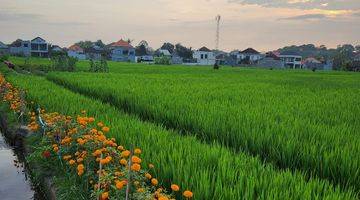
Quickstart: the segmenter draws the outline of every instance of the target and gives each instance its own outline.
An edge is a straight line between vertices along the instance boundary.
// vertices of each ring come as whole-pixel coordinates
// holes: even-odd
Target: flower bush
[[[75,181],[76,185],[81,191],[85,191],[91,198],[104,200],[111,199],[150,199],[169,200],[181,195],[180,186],[173,183],[168,190],[160,185],[158,180],[153,175],[154,169],[154,165],[149,163],[146,167],[141,157],[142,152],[139,147],[133,147],[127,148],[117,143],[116,139],[107,137],[111,129],[102,122],[97,122],[95,118],[87,115],[86,111],[82,111],[77,117],[66,116],[56,112],[48,113],[43,109],[39,109],[28,113],[29,119],[28,127],[34,134],[39,136],[39,141],[33,153],[29,156],[29,160],[35,160],[40,162],[40,165],[49,171],[62,171],[62,174]],[[0,74],[0,91],[3,96],[3,100],[10,104],[10,109],[19,114],[24,112],[24,108],[26,104],[21,92],[6,81],[4,77]],[[183,198],[189,199],[193,197],[193,193],[187,190],[182,193]]]

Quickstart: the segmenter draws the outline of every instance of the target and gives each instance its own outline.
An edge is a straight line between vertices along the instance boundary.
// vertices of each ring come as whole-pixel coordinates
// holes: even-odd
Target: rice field
[[[225,67],[218,71],[205,67],[165,66],[109,62],[110,73],[87,73],[87,61],[77,62],[77,72],[51,72],[43,77],[8,73],[6,78],[15,85],[27,90],[27,97],[50,111],[58,111],[64,114],[73,115],[84,109],[91,115],[111,126],[110,137],[114,137],[123,144],[137,146],[144,150],[144,162],[150,161],[155,164],[157,172],[156,176],[165,181],[161,184],[167,186],[174,182],[194,191],[194,199],[358,199],[360,190],[360,110],[359,100],[360,94],[360,74],[339,72],[319,72],[283,70],[271,70]],[[16,62],[24,61],[17,58]],[[40,60],[46,66],[46,61]]]
[[[158,125],[141,121],[138,117],[126,114],[107,104],[75,93],[54,84],[41,77],[17,75],[8,75],[7,79],[17,86],[27,90],[28,98],[39,103],[50,111],[58,110],[66,114],[75,114],[80,109],[85,109],[92,115],[108,124],[111,124],[112,134],[117,140],[129,145],[135,145],[140,147],[145,151],[144,160],[151,160],[158,169],[158,176],[165,180],[172,180],[194,191],[194,199],[315,199],[356,199],[355,193],[350,191],[343,191],[326,181],[313,178],[306,180],[301,172],[291,172],[287,170],[278,170],[270,165],[264,165],[258,158],[241,153],[234,153],[216,143],[210,145],[204,144],[192,136],[181,136],[175,131],[169,131]]]
[[[195,70],[185,73],[175,70],[174,74],[166,73],[142,73],[138,71],[125,71],[107,74],[71,73],[50,73],[47,78],[74,91],[79,92],[90,97],[95,97],[120,109],[137,115],[142,119],[147,120],[196,136],[199,140],[210,143],[215,142],[236,152],[243,152],[259,157],[265,162],[270,163],[280,169],[300,170],[309,176],[326,179],[345,188],[353,188],[360,191],[360,158],[358,154],[360,150],[360,107],[357,102],[360,96],[360,74],[326,73],[317,73],[296,71],[244,70],[238,70],[226,69],[218,73],[211,72],[200,74]]]

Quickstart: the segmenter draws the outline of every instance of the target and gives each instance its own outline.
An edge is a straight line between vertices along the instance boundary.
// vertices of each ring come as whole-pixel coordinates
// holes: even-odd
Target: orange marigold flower
[[[91,123],[95,121],[95,118],[93,117],[89,117],[88,119],[89,120],[87,121]]]
[[[106,133],[107,132],[109,132],[110,128],[105,126],[103,128],[102,126],[102,131]]]
[[[171,187],[172,191],[175,191],[176,192],[180,190],[180,187],[178,185],[174,184],[172,184]]]
[[[123,146],[118,146],[117,149],[121,151],[125,150]]]
[[[102,127],[105,125],[101,122],[99,122],[98,121],[97,126]]]
[[[54,152],[56,152],[56,154],[59,150],[60,149],[56,146],[54,147],[53,148]]]
[[[71,159],[69,162],[70,166],[71,165],[75,164],[75,160]]]
[[[193,193],[191,191],[187,190],[183,192],[183,196],[187,198],[192,198],[193,197]]]
[[[101,200],[107,200],[109,196],[109,193],[107,192],[103,192],[101,195]]]
[[[131,154],[130,151],[126,150],[122,152],[121,155],[123,157],[127,157]]]
[[[126,166],[127,164],[127,163],[126,159],[122,159],[118,162],[120,162],[120,164]]]
[[[136,163],[131,166],[131,170],[136,171],[140,171],[141,167],[139,164]]]
[[[115,186],[116,186],[116,188],[120,190],[121,189],[124,187],[124,182],[122,181],[118,181]]]
[[[136,156],[132,156],[132,159],[131,159],[133,163],[141,163],[141,159],[140,158]]]
[[[161,196],[157,199],[160,200],[169,200],[169,198],[165,196]]]
[[[158,180],[154,178],[152,178],[151,181],[152,185],[156,186],[158,184]]]
[[[81,171],[79,170],[84,170],[84,165],[83,164],[79,164],[77,167],[77,170]]]

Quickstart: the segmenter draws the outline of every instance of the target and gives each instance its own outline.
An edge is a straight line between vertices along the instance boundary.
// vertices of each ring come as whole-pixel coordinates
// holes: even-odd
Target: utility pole
[[[220,29],[220,24],[221,16],[219,15],[217,15],[215,19],[217,24],[216,32],[215,49],[217,50],[219,49],[219,45]]]

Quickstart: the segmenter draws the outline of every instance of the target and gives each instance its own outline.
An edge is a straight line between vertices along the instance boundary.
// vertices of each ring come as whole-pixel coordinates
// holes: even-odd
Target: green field
[[[273,199],[338,199],[358,197],[360,189],[360,107],[360,74],[340,72],[320,72],[281,70],[270,70],[226,67],[216,72],[209,67],[163,66],[109,62],[110,73],[105,74],[52,72],[44,77],[40,77],[10,74],[7,78],[16,85],[28,90],[28,97],[48,109],[68,114],[74,114],[83,109],[100,119],[111,124],[114,130],[111,134],[123,143],[140,146],[145,152],[145,160],[154,162],[158,166],[158,175],[164,180],[173,180],[195,192],[195,199],[254,199],[258,198]],[[88,65],[87,60],[77,63],[78,71],[85,71]],[[23,62],[17,58],[12,58],[14,62]],[[43,60],[35,62],[47,62]]]

